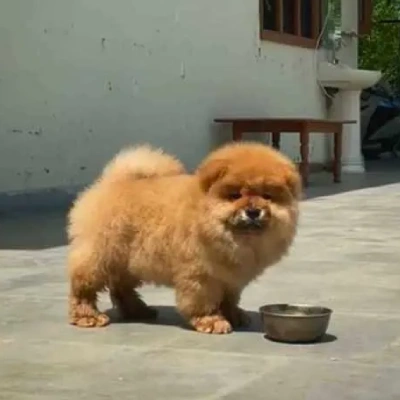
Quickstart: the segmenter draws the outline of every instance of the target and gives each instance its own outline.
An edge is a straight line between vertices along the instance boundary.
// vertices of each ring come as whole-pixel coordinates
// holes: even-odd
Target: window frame
[[[372,0],[360,0],[360,3],[358,3],[359,7],[358,29],[358,33],[361,35],[368,35],[371,33],[372,27],[372,15],[373,7]]]
[[[283,32],[283,0],[275,0],[277,3],[277,9],[278,31],[263,29],[264,19],[264,6],[265,0],[259,0],[259,15],[260,37],[261,41],[270,41],[293,46],[309,48],[316,48],[322,25],[322,0],[312,0],[312,18],[311,16],[313,37],[312,38],[308,38],[300,36],[301,25],[300,18],[300,0],[291,0],[295,2],[297,18],[295,18],[295,34],[291,34]],[[362,35],[367,35],[371,34],[372,26],[373,0],[361,0],[361,5],[357,2],[359,9],[358,34]]]
[[[321,22],[321,12],[322,0],[312,0],[312,14],[311,18],[312,26],[311,28],[312,32],[312,38],[309,38],[300,36],[301,32],[300,8],[301,0],[292,0],[295,4],[295,18],[294,25],[295,34],[290,34],[283,31],[283,0],[275,0],[277,4],[276,16],[278,25],[278,31],[264,29],[264,8],[265,0],[259,0],[260,32],[260,39],[264,41],[270,41],[283,44],[301,47],[311,48],[315,48],[320,34]]]

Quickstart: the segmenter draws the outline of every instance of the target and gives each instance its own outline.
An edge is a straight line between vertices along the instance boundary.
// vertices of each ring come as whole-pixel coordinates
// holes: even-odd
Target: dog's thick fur
[[[229,333],[233,327],[246,324],[246,315],[237,307],[242,290],[268,267],[278,262],[287,252],[295,236],[298,217],[298,206],[301,189],[300,177],[294,165],[280,153],[267,146],[248,142],[225,145],[209,155],[193,175],[187,174],[179,161],[157,149],[145,146],[123,150],[107,165],[99,179],[79,196],[69,214],[68,236],[70,241],[68,267],[70,284],[69,313],[70,323],[82,327],[103,326],[109,324],[109,317],[97,309],[97,293],[108,289],[113,303],[125,319],[143,319],[156,317],[156,312],[141,300],[136,290],[143,282],[175,288],[177,308],[196,331],[211,333]],[[257,209],[259,214],[256,222],[246,217],[249,209]]]

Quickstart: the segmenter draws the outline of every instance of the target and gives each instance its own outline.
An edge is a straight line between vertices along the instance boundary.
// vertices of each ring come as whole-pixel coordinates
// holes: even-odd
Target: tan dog
[[[186,174],[181,163],[171,156],[147,146],[124,150],[109,163],[98,180],[78,197],[69,215],[69,274],[70,284],[69,315],[70,323],[82,327],[105,326],[110,319],[96,308],[97,292],[108,289],[112,301],[125,319],[155,318],[156,312],[141,300],[135,289],[146,282],[175,288],[177,309],[197,331],[209,333],[229,333],[233,327],[244,325],[248,320],[238,305],[242,290],[268,267],[278,262],[287,252],[295,236],[298,217],[298,203],[301,190],[300,176],[292,162],[272,148],[260,144],[243,142],[239,144],[230,144],[218,149],[205,159],[194,175]]]

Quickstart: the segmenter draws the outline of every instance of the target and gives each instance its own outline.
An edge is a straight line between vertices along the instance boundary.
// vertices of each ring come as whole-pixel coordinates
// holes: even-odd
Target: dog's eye
[[[262,196],[263,199],[266,200],[271,200],[272,198],[272,196],[268,193],[263,193]]]
[[[228,199],[233,201],[236,200],[240,199],[242,197],[241,193],[237,192],[230,192],[232,193],[228,193],[227,197]]]

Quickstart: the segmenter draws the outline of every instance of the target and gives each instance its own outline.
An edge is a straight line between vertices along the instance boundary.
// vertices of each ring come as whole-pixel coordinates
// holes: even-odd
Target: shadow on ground
[[[370,161],[366,163],[366,174],[343,174],[341,183],[333,183],[331,174],[327,172],[323,172],[311,175],[310,180],[310,185],[305,190],[305,200],[320,197],[324,197],[352,191],[395,184],[400,182],[400,159],[394,158],[385,159]]]
[[[65,225],[67,208],[63,210],[39,211],[25,211],[19,213],[15,212],[11,214],[4,213],[0,215],[0,250],[30,250],[43,249],[64,246],[66,243]],[[333,184],[331,175],[328,172],[311,174],[310,185],[305,191],[305,200],[309,200],[320,197],[324,197],[357,190],[394,184],[400,182],[400,159],[391,158],[386,160],[380,160],[367,163],[367,174],[344,174],[342,183],[338,184]]]
[[[152,325],[171,326],[177,326],[186,330],[192,330],[173,306],[157,305],[159,306],[152,306],[152,308],[156,309],[158,313],[157,318],[153,320],[144,322]],[[251,311],[246,310],[246,314],[250,317],[251,322],[249,326],[245,328],[235,329],[238,332],[243,332],[264,333],[259,312]],[[123,321],[116,310],[111,308],[106,311],[106,314],[110,317],[111,323],[126,324],[133,324],[138,322],[136,321]],[[336,336],[327,333],[318,343],[320,344],[333,342],[337,340]],[[316,343],[291,343],[294,345],[311,345]],[[265,340],[270,340],[265,335],[264,336]],[[278,344],[280,342],[273,342]]]
[[[174,306],[157,305],[159,306],[150,306],[157,311],[157,318],[147,321],[141,321],[153,325],[172,326],[178,326],[183,329],[192,330],[192,328],[185,322],[183,318],[178,312]],[[251,322],[249,326],[245,328],[237,329],[239,331],[262,333],[263,332],[259,314],[253,311],[245,311],[250,318]],[[126,321],[121,319],[116,309],[111,308],[105,311],[105,312],[110,318],[111,323],[126,324],[133,324],[138,321]]]

